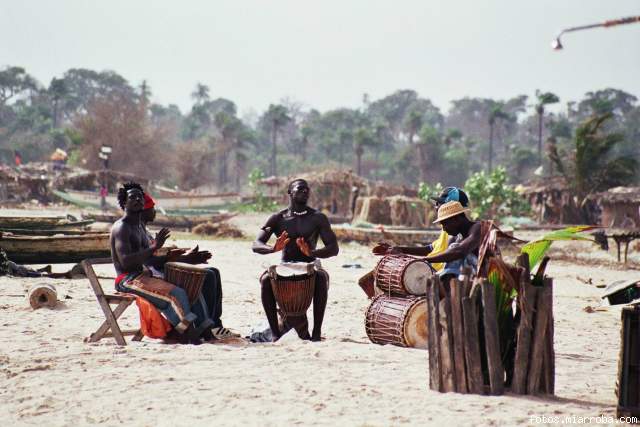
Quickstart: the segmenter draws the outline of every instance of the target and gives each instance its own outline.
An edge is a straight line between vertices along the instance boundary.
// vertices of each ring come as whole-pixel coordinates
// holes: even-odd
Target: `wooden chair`
[[[98,264],[108,264],[112,263],[112,258],[96,258],[83,260],[81,264],[106,319],[100,327],[85,340],[89,342],[96,342],[105,337],[113,337],[118,345],[126,345],[124,335],[134,335],[132,341],[140,341],[143,335],[140,329],[130,330],[121,330],[117,322],[117,320],[134,301],[136,297],[131,294],[120,293],[110,294],[105,294],[92,266]],[[117,304],[115,310],[112,310],[110,304]]]

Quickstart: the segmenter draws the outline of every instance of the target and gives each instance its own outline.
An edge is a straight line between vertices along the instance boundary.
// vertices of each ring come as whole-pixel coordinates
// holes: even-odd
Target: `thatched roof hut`
[[[576,223],[575,213],[569,209],[571,193],[569,187],[563,177],[553,177],[532,181],[526,184],[517,186],[515,190],[524,197],[531,206],[532,210],[536,215],[537,221],[542,224],[567,224]]]
[[[317,209],[322,210],[336,217],[342,217],[346,220],[350,219],[355,208],[355,198],[365,196],[372,196],[385,197],[397,195],[413,196],[418,195],[416,191],[403,187],[388,185],[381,182],[374,182],[365,179],[348,170],[327,170],[323,171],[306,173],[288,177],[266,177],[258,183],[268,188],[268,195],[280,203],[286,205],[290,202],[287,193],[287,186],[293,179],[300,178],[307,180],[311,188],[309,205]]]
[[[601,225],[610,227],[621,228],[636,228],[640,227],[640,187],[616,187],[594,195],[590,199],[597,201],[601,208]]]

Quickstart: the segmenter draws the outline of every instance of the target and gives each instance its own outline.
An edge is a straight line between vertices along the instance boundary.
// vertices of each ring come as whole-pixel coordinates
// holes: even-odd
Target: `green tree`
[[[277,140],[278,134],[282,128],[284,126],[291,121],[291,119],[286,108],[282,105],[277,105],[271,104],[265,114],[265,119],[270,128],[271,138],[270,174],[273,176],[277,176]]]
[[[495,102],[488,119],[489,129],[489,139],[488,162],[488,171],[491,172],[493,168],[493,154],[494,136],[494,132],[495,126],[498,120],[509,121],[515,121],[515,118],[504,110],[504,103],[500,102]]]
[[[536,94],[537,102],[535,106],[535,110],[538,116],[538,163],[542,165],[542,141],[543,123],[545,108],[546,105],[557,103],[560,101],[559,97],[554,94],[550,92],[542,92],[536,89]]]
[[[375,138],[371,131],[364,127],[362,127],[357,129],[354,135],[354,150],[356,157],[356,169],[357,175],[362,176],[362,157],[364,153],[366,147],[370,147],[375,145]]]
[[[498,219],[508,216],[521,216],[530,213],[530,207],[526,202],[515,190],[512,186],[507,183],[507,176],[505,168],[501,166],[488,173],[481,171],[474,174],[468,178],[464,185],[464,189],[472,203],[472,213],[474,218],[493,219]]]
[[[593,222],[584,208],[589,195],[617,186],[630,184],[634,178],[639,165],[637,159],[627,156],[618,157],[612,156],[614,148],[624,141],[624,134],[615,132],[606,132],[605,127],[606,122],[612,119],[614,113],[608,113],[591,118],[584,122],[575,130],[574,147],[569,153],[562,152],[552,145],[550,156],[556,167],[576,197],[575,206],[572,198],[569,199],[576,216],[584,222]]]

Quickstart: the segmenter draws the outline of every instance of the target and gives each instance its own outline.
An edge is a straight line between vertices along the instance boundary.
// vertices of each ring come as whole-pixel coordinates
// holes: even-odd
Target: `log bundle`
[[[501,341],[495,287],[486,279],[472,279],[468,276],[451,279],[448,293],[437,276],[429,279],[427,285],[428,316],[429,388],[436,391],[479,394],[502,395],[508,386],[514,394],[554,394],[555,360],[553,341],[552,279],[545,278],[542,286],[532,286],[528,269],[522,267],[518,295],[516,299],[515,319],[519,319],[511,340],[505,336]]]

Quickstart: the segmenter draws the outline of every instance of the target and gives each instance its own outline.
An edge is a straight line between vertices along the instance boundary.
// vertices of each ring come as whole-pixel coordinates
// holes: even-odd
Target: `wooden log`
[[[427,286],[428,317],[427,315],[428,331],[429,374],[429,386],[431,390],[443,391],[442,385],[440,347],[440,334],[439,311],[439,281],[438,276],[428,279]]]
[[[470,267],[464,267],[462,271],[463,281],[462,279],[463,287],[462,298],[467,297],[470,295],[471,288],[472,284],[472,271]]]
[[[453,334],[454,365],[456,385],[456,391],[460,393],[468,393],[466,375],[464,345],[464,327],[462,309],[462,298],[464,290],[464,282],[460,282],[454,278],[450,281],[451,299],[451,323]]]
[[[490,384],[490,391],[492,395],[502,395],[504,391],[504,370],[501,358],[499,334],[497,320],[496,298],[494,286],[485,279],[483,279],[480,284],[482,291],[482,300],[484,323],[485,346],[486,350]]]
[[[512,382],[512,391],[517,394],[526,394],[527,375],[528,375],[534,316],[534,310],[536,306],[537,293],[538,289],[530,284],[530,278],[529,274],[526,270],[521,273],[520,287],[521,291],[518,297],[518,308],[520,311],[520,321],[517,332],[517,343],[514,367],[514,376]]]
[[[554,328],[553,305],[553,286],[551,278],[545,278],[545,281],[550,281],[550,290],[547,303],[549,307],[548,321],[545,342],[543,366],[542,391],[546,394],[551,395],[555,395],[555,361],[554,338]]]
[[[541,391],[540,387],[542,372],[542,368],[545,345],[545,338],[547,334],[547,327],[549,319],[549,313],[550,309],[549,298],[551,291],[552,282],[548,279],[543,280],[543,287],[539,290],[533,327],[533,334],[530,364],[527,380],[527,394],[539,394]]]
[[[481,362],[481,358],[478,328],[478,323],[477,300],[465,296],[462,300],[462,309],[464,321],[464,344],[466,371],[466,377],[468,385],[468,392],[476,394],[483,394],[484,390],[484,385]]]
[[[439,309],[441,332],[440,338],[441,368],[443,388],[444,392],[456,392],[456,384],[454,366],[454,360],[451,317],[451,312],[450,301],[446,293],[439,303]]]
[[[53,308],[57,305],[57,293],[56,289],[53,285],[47,284],[36,284],[31,287],[28,292],[28,299],[31,307],[34,309],[43,308],[41,307]]]

